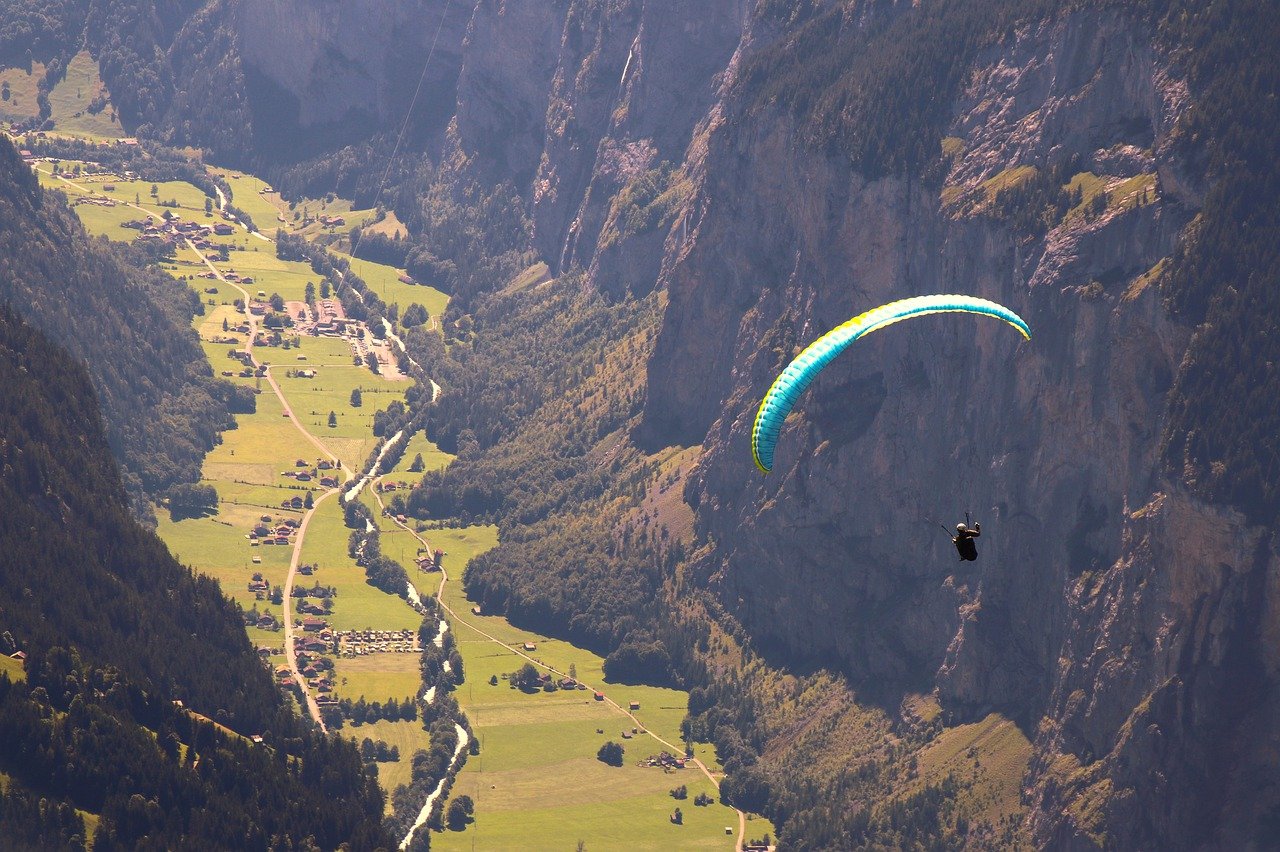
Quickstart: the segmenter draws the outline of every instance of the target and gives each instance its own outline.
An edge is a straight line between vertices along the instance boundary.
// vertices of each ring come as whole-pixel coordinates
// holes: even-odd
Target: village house
[[[315,617],[309,617],[302,620],[302,626],[305,631],[310,632],[317,632],[327,627],[327,623],[323,619]]]

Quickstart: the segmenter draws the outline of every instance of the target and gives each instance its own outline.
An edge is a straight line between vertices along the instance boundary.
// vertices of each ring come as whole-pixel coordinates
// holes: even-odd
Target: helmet
[[[956,528],[957,532],[960,533],[967,531],[967,526],[963,523],[957,523]]]

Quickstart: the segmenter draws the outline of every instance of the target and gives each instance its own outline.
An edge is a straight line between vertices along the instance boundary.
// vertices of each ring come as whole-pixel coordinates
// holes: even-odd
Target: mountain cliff
[[[483,235],[502,231],[502,253],[533,248],[555,275],[626,309],[572,306],[550,341],[568,341],[605,315],[624,325],[658,310],[657,333],[597,332],[599,370],[552,346],[506,347],[466,387],[489,406],[445,410],[441,437],[466,448],[460,465],[410,500],[500,521],[508,545],[478,563],[472,590],[513,616],[548,623],[619,623],[611,577],[656,578],[666,618],[646,595],[632,645],[696,687],[689,731],[715,740],[729,773],[725,796],[770,815],[793,846],[848,848],[938,841],[979,848],[1023,843],[1060,848],[1237,848],[1265,844],[1280,820],[1276,781],[1276,513],[1280,503],[1278,261],[1277,72],[1265,59],[1280,33],[1280,17],[1264,2],[1093,3],[588,0],[525,4],[478,0],[460,20],[439,5],[227,3],[222,17],[245,93],[229,100],[256,103],[254,155],[280,158],[279,141],[304,137],[378,180],[388,165],[367,152],[387,148],[421,50],[440,28],[423,111],[394,189],[428,269],[468,282],[450,317],[456,369],[477,365],[469,336],[535,322],[552,298],[538,289],[499,293],[504,265],[482,265]],[[783,429],[774,473],[762,480],[748,458],[751,421],[768,382],[802,346],[857,312],[895,298],[942,291],[975,294],[1008,304],[1031,324],[1030,343],[997,324],[935,316],[868,338],[826,370]],[[971,511],[984,523],[980,561],[961,566],[936,526]],[[564,466],[559,483],[521,475],[531,437]],[[277,105],[284,136],[262,135],[262,104]],[[569,577],[576,601],[527,591]],[[556,375],[555,393],[510,376]],[[629,639],[595,630],[589,638],[620,649]],[[177,111],[159,132],[181,135]],[[557,546],[570,527],[581,546]]]
[[[1263,498],[1226,500],[1223,447],[1173,458],[1178,442],[1227,440],[1239,428],[1219,399],[1188,387],[1216,318],[1183,296],[1222,286],[1187,273],[1196,228],[1231,226],[1211,198],[1225,176],[1204,158],[1223,126],[1213,92],[1235,71],[1227,57],[1198,61],[1213,25],[1242,40],[1241,22],[1274,20],[1186,5],[1162,17],[1141,8],[940,4],[927,15],[895,4],[725,7],[705,16],[674,3],[571,4],[563,29],[515,24],[502,4],[479,4],[458,88],[460,142],[505,178],[528,176],[534,243],[553,268],[580,267],[601,291],[665,289],[669,301],[651,359],[639,439],[646,446],[702,444],[702,457],[686,488],[701,546],[686,575],[746,630],[750,645],[776,666],[833,667],[876,703],[932,691],[952,724],[999,712],[1017,721],[1034,745],[1022,784],[1028,801],[1027,838],[1051,846],[1235,845],[1262,837],[1277,801],[1258,786],[1275,740],[1271,591],[1277,566]],[[1014,307],[1034,328],[1030,344],[994,325],[930,318],[868,341],[827,369],[783,432],[775,473],[763,480],[746,460],[754,408],[771,378],[803,344],[868,306],[931,291],[976,293]],[[935,525],[971,509],[987,524],[980,563],[962,569]],[[542,58],[533,81],[546,80],[546,120],[541,129],[528,77],[510,109],[500,97],[530,51]],[[535,41],[510,57],[476,37],[513,27]],[[662,76],[678,66],[684,92],[675,98]],[[1189,407],[1201,426],[1187,439]]]

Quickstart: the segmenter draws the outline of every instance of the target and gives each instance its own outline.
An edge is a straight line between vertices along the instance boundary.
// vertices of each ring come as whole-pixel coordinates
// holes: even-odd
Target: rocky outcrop
[[[512,4],[482,2],[477,7],[459,92],[459,128],[465,150],[479,152],[492,164],[504,164],[521,181],[536,168],[530,189],[536,246],[555,269],[592,266],[614,195],[659,162],[681,162],[694,130],[714,101],[717,75],[723,71],[740,40],[749,6],[745,0],[717,0],[713,3],[684,0],[636,0],[607,4],[577,0],[568,3],[562,29],[553,28],[545,10],[521,9]],[[512,46],[485,38],[518,31]],[[656,284],[656,266],[645,267],[652,276],[644,290]],[[489,130],[510,131],[510,137],[495,137]]]

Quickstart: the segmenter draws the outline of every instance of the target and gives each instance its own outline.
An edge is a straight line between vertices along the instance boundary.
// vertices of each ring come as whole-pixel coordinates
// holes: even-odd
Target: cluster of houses
[[[348,321],[343,310],[341,303],[334,299],[321,299],[316,302],[316,316],[313,320],[308,310],[296,312],[304,314],[298,320],[299,330],[314,336],[340,336],[348,330]],[[352,322],[352,329],[357,330],[359,325]]]
[[[175,247],[179,240],[189,239],[197,248],[211,249],[216,247],[210,236],[228,236],[234,233],[234,227],[224,221],[210,225],[184,220],[177,216],[158,220],[148,214],[144,219],[123,221],[120,226],[141,232],[140,240],[148,240],[167,243]],[[108,199],[101,199],[114,207],[115,202]],[[241,280],[229,274],[225,276],[230,280]],[[215,277],[212,272],[204,274],[209,277]]]
[[[665,769],[682,770],[686,768],[686,759],[664,751],[656,756],[652,756],[640,761],[637,765],[643,767],[661,767]]]
[[[308,687],[315,690],[323,696],[331,693],[333,689],[332,674],[334,667],[333,661],[320,655],[316,652],[300,651],[297,655],[297,662],[300,672],[306,680]],[[287,685],[292,679],[291,671],[287,665],[276,666],[275,673],[279,685]],[[318,703],[326,703],[322,697]]]
[[[318,482],[320,486],[327,488],[336,488],[339,484],[339,480],[333,471],[334,467],[333,463],[329,461],[320,461],[313,466],[304,459],[297,459],[295,463],[295,470],[280,471],[282,476],[293,479],[297,482],[302,483]]]
[[[246,536],[250,542],[250,546],[269,545],[290,545],[300,523],[297,519],[290,518],[278,521],[273,520],[270,515],[262,515],[258,523]],[[299,509],[303,504],[302,498],[296,498]]]
[[[366,630],[338,631],[332,635],[337,643],[337,651],[340,656],[353,657],[376,653],[420,653],[422,649],[417,632],[409,629],[402,630]]]
[[[281,629],[281,625],[277,618],[269,612],[260,612],[250,611],[245,613],[245,625],[257,627],[264,630],[277,631]],[[261,578],[261,574],[255,573],[254,579],[249,582],[248,587],[249,591],[253,592],[260,601],[269,591],[269,584]],[[260,649],[260,653],[266,649]]]

